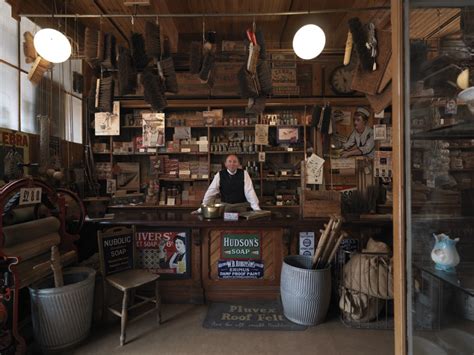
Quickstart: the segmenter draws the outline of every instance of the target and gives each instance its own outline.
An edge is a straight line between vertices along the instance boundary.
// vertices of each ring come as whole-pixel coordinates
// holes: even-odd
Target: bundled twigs
[[[338,248],[343,238],[347,237],[347,233],[341,230],[342,222],[342,218],[339,216],[332,216],[327,224],[324,225],[325,229],[319,231],[321,232],[321,236],[314,255],[313,260],[313,269],[322,269],[327,268],[330,264],[335,255]]]

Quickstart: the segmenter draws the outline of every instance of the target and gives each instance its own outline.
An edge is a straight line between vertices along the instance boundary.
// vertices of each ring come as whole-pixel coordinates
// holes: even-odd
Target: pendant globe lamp
[[[67,37],[61,32],[51,28],[45,28],[38,31],[34,37],[34,46],[37,52],[41,57],[50,62],[55,63],[60,63],[64,62],[70,58],[72,50],[71,45]]]
[[[320,55],[323,50],[325,46],[326,41],[326,37],[324,31],[318,26],[313,24],[309,24],[301,27],[296,33],[293,39],[293,49],[298,57],[304,60],[308,60],[313,59]]]

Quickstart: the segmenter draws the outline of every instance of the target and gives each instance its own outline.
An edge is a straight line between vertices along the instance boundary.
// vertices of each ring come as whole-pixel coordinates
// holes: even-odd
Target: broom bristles
[[[131,47],[132,55],[136,69],[140,70],[146,67],[149,61],[149,59],[145,51],[145,45],[143,36],[139,33],[134,32],[131,36]]]
[[[148,21],[145,25],[145,36],[146,54],[156,59],[159,59],[161,55],[161,48],[160,31],[160,26]]]
[[[131,54],[129,49],[124,47],[119,47],[118,69],[119,89],[120,95],[124,95],[132,93],[135,88],[136,84],[136,72],[132,64],[132,59]]]
[[[178,93],[178,85],[176,73],[175,71],[173,59],[170,57],[161,61],[161,65],[163,70],[163,74],[165,79],[165,90],[172,93]]]
[[[144,89],[144,95],[145,101],[151,105],[153,111],[157,111],[161,110],[166,107],[167,103],[166,98],[161,90],[161,85],[159,76],[154,74],[151,68],[146,68],[143,73],[142,78],[142,82]]]
[[[104,55],[102,60],[101,63],[104,68],[111,69],[115,68],[116,62],[116,41],[115,37],[111,34],[107,33],[104,38]]]

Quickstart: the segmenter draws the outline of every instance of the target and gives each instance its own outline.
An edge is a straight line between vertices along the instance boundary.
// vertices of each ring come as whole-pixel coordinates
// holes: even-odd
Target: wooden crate
[[[341,193],[334,191],[313,191],[305,190],[303,194],[303,218],[320,217],[327,217],[334,214],[339,215],[341,214]]]

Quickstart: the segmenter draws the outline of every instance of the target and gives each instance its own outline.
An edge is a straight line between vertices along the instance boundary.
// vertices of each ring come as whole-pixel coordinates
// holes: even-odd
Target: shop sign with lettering
[[[258,260],[262,259],[261,244],[261,235],[259,231],[224,231],[221,235],[221,259],[246,260]]]
[[[221,279],[256,279],[263,278],[264,274],[264,268],[263,261],[259,260],[218,260],[218,277]]]

